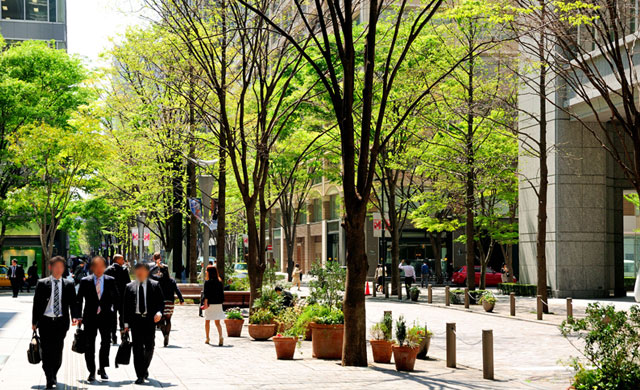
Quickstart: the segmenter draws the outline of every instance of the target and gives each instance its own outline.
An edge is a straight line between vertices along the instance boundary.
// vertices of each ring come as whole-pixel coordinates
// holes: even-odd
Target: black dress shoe
[[[106,373],[105,369],[99,369],[98,372],[102,380],[108,380],[109,378],[107,374]]]
[[[88,378],[87,381],[90,382],[94,382],[96,381],[95,374],[91,373]]]
[[[135,384],[144,384],[144,379],[142,378],[138,378],[135,382]]]

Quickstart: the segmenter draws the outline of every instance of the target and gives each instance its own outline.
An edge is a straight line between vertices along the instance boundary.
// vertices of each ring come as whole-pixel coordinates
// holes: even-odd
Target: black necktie
[[[140,284],[139,286],[139,290],[138,297],[139,295],[138,302],[138,306],[140,314],[145,314],[146,310],[145,299],[144,293],[144,289],[142,284]]]

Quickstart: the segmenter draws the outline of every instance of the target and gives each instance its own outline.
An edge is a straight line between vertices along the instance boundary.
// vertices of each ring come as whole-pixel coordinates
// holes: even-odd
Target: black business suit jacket
[[[47,277],[39,280],[36,285],[33,303],[32,314],[32,324],[37,326],[44,315],[44,313],[51,298],[52,286],[53,284],[51,278]],[[77,305],[76,294],[75,288],[73,282],[63,279],[62,280],[63,285],[62,288],[61,306],[62,314],[62,319],[67,330],[69,328],[70,314],[72,318],[80,318],[80,311]]]
[[[98,297],[93,275],[87,276],[81,279],[77,295],[78,308],[83,308],[84,301],[84,307],[82,316],[83,324],[88,325],[96,324],[97,320],[97,310],[99,305],[102,313],[114,316],[115,310],[120,303],[120,300],[116,285],[115,279],[105,274],[103,289],[100,300]]]
[[[162,313],[164,309],[164,298],[158,282],[147,278],[147,290],[145,298],[146,305],[147,317],[152,320],[156,313]],[[123,312],[124,316],[124,323],[130,327],[133,321],[136,311],[136,306],[137,284],[135,281],[130,283],[126,286],[124,297],[124,308]]]
[[[20,280],[24,280],[25,275],[23,267],[19,265],[17,265],[15,269],[15,277],[12,277],[12,267],[14,266],[9,266],[7,274],[7,277],[10,279]]]
[[[130,276],[128,270],[124,267],[114,262],[111,266],[109,266],[105,272],[105,274],[114,278],[118,292],[120,298],[122,298],[127,284],[131,282]]]

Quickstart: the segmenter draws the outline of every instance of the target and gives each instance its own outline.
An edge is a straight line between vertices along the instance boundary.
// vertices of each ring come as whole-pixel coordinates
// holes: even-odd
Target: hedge
[[[513,292],[517,296],[530,296],[535,297],[537,294],[537,285],[531,284],[507,283],[501,283],[497,285],[497,287],[501,294],[508,295]],[[550,287],[547,287],[547,292],[549,296],[551,292]]]

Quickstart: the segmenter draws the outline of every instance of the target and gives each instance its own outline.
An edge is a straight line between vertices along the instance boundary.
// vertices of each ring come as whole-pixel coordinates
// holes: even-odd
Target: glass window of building
[[[303,209],[299,212],[298,217],[297,224],[306,224],[307,222],[307,214],[306,210]]]
[[[330,195],[329,201],[330,213],[330,219],[332,220],[339,219],[339,208],[337,195]]]
[[[24,0],[1,0],[1,7],[2,19],[13,20],[24,20]]]
[[[56,22],[56,6],[57,0],[48,0],[49,20],[51,22]]]
[[[322,202],[320,198],[317,198],[312,200],[313,215],[312,216],[312,222],[318,222],[322,220]]]
[[[26,20],[37,21],[48,21],[48,0],[26,0]]]

